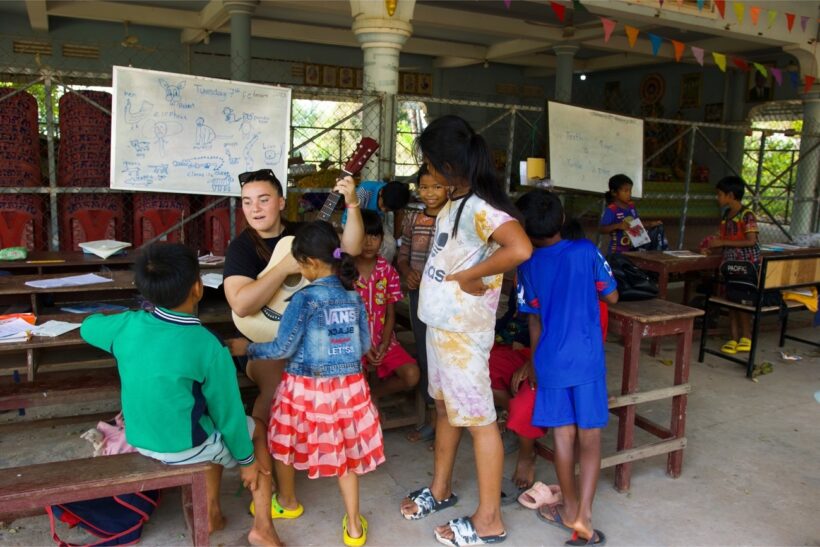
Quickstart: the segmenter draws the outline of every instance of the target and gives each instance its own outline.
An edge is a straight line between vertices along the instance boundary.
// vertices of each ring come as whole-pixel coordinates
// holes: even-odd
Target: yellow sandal
[[[364,516],[359,515],[360,523],[362,530],[361,536],[357,538],[350,537],[348,533],[348,517],[346,513],[342,521],[343,528],[343,542],[348,547],[361,547],[365,545],[367,539],[368,523]]]
[[[304,511],[304,506],[298,503],[296,509],[288,509],[283,507],[278,501],[276,492],[271,497],[271,519],[295,519],[302,515]],[[255,506],[253,501],[251,501],[249,511],[252,516],[255,516]]]
[[[738,343],[734,340],[730,340],[724,344],[721,348],[721,352],[728,354],[733,355],[737,353],[737,349]]]
[[[750,352],[751,348],[751,341],[749,338],[741,337],[736,347],[736,352]]]

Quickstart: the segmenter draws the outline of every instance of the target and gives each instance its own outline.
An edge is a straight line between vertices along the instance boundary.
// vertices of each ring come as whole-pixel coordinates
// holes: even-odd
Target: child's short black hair
[[[741,201],[745,192],[745,183],[742,178],[735,176],[726,176],[717,182],[716,188],[726,194],[732,194],[735,200]]]
[[[419,168],[416,179],[416,184],[420,184],[422,178],[425,176],[430,174],[427,165],[423,162]]]
[[[561,229],[561,235],[562,239],[571,240],[581,240],[587,238],[580,222],[577,218],[567,218]]]
[[[374,211],[370,210],[362,210],[361,212],[364,231],[366,235],[377,235],[383,237],[384,235],[382,220],[380,215]]]
[[[381,197],[383,205],[390,211],[395,211],[405,208],[409,202],[410,196],[409,185],[396,181],[391,181],[381,188]]]
[[[552,237],[559,233],[562,227],[564,214],[562,204],[556,195],[546,190],[536,189],[525,194],[518,199],[516,204],[524,219],[524,228],[529,237],[536,239]]]
[[[180,305],[185,301],[194,285],[199,279],[199,265],[197,257],[193,250],[180,243],[155,243],[142,248],[136,260],[134,268],[135,274],[135,283],[142,296],[157,306],[168,308],[174,308]]]

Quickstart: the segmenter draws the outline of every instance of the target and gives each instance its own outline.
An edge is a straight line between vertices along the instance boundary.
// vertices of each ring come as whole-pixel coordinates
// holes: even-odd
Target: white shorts
[[[489,354],[495,339],[495,331],[473,332],[454,332],[427,326],[426,337],[428,365],[428,393],[434,399],[443,400],[445,404],[449,423],[454,426],[463,427],[488,425],[496,421],[496,415],[489,372]]]
[[[228,449],[220,432],[215,430],[202,444],[183,451],[171,453],[163,453],[139,448],[135,448],[139,453],[168,465],[180,465],[207,462],[218,464],[226,468],[232,468],[239,465]],[[246,416],[249,435],[253,436],[256,423],[252,417]]]

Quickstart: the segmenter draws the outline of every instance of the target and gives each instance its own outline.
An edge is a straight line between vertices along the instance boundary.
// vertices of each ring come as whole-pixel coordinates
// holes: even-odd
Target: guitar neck
[[[318,215],[319,219],[328,222],[342,197],[341,193],[334,192],[330,192]],[[348,176],[352,174],[343,169],[340,177]]]

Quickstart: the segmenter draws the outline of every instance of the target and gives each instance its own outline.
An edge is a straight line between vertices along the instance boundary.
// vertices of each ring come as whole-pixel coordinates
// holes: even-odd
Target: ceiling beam
[[[474,58],[470,58],[447,56],[434,58],[433,65],[434,67],[443,69],[450,68],[458,68],[475,65],[483,62],[484,61]]]
[[[36,31],[48,31],[48,17],[45,0],[26,0],[25,3],[28,16],[31,28]]]
[[[211,0],[208,4],[199,11],[199,24],[197,28],[187,28],[182,30],[181,37],[181,42],[185,44],[195,44],[207,40],[210,33],[228,23],[230,19],[230,15],[225,8],[222,0]]]
[[[551,47],[553,43],[528,39],[514,39],[494,44],[488,47],[485,55],[487,60],[500,60],[505,58],[519,56],[542,51]]]
[[[199,22],[199,16],[197,12],[177,9],[146,6],[122,2],[113,2],[89,0],[90,1],[73,1],[49,2],[47,8],[48,15],[62,17],[112,22],[121,22],[126,21],[140,25],[179,29],[184,28],[196,28]]]

